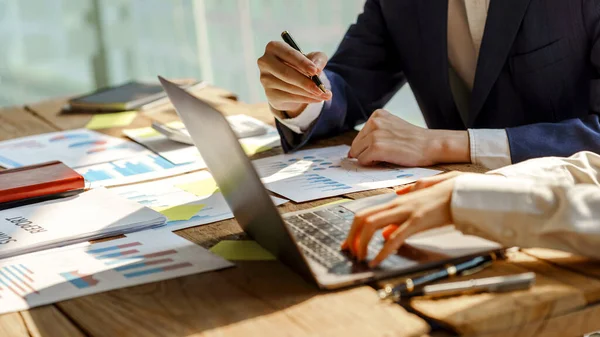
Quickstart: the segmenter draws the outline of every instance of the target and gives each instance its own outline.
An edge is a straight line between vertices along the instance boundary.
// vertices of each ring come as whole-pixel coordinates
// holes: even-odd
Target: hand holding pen
[[[323,87],[320,88],[316,81],[327,63],[327,56],[321,52],[314,52],[304,55],[296,43],[287,32],[283,32],[282,37],[285,42],[277,41],[272,41],[267,44],[264,55],[259,58],[257,62],[260,70],[260,79],[271,107],[280,112],[284,110],[289,118],[297,117],[310,103],[318,103],[332,98],[332,93]]]

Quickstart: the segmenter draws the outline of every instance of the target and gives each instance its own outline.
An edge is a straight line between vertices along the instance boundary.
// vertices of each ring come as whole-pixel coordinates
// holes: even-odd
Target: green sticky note
[[[266,151],[272,149],[272,147],[271,146],[267,146],[255,144],[247,143],[240,143],[245,153],[249,156]]]
[[[100,129],[116,127],[122,127],[130,125],[136,117],[137,113],[136,111],[128,111],[124,112],[112,113],[94,115],[92,119],[90,120],[86,126],[87,129]]]
[[[207,205],[201,204],[186,204],[170,207],[156,208],[154,209],[167,217],[168,221],[179,221],[188,220],[194,216],[198,212],[203,209]]]
[[[204,196],[211,195],[219,191],[219,189],[214,179],[212,178],[205,179],[189,183],[178,185],[175,186],[185,191],[193,194],[197,196]]]
[[[132,137],[143,139],[151,138],[159,136],[161,136],[161,133],[160,133],[151,127],[143,127],[145,128],[129,129],[127,130],[128,134]]]
[[[256,242],[247,240],[243,241],[223,240],[210,249],[211,252],[228,260],[235,261],[240,261],[244,260],[248,261],[255,260],[260,260],[264,261],[277,259],[270,253]]]

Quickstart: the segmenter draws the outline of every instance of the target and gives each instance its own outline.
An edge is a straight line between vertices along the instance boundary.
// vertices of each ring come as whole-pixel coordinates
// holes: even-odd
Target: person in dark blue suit
[[[363,12],[348,30],[330,61],[320,51],[303,55],[281,42],[270,42],[258,63],[264,88],[286,151],[298,150],[311,140],[336,135],[366,121],[366,125],[353,142],[349,155],[365,166],[382,161],[407,166],[419,166],[450,162],[474,162],[494,168],[542,156],[569,156],[581,150],[600,151],[600,0],[367,0]],[[381,109],[405,83],[409,83],[423,113],[428,129],[417,127]],[[329,90],[323,94],[307,76],[318,74]]]

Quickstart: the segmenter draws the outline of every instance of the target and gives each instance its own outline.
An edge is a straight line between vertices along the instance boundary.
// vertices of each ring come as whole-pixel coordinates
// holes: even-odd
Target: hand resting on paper
[[[467,131],[435,130],[418,127],[382,109],[377,109],[371,116],[363,128],[355,138],[348,154],[348,158],[356,158],[359,164],[367,166],[381,162],[385,162],[408,167],[433,165],[439,163],[453,163],[470,162],[469,136]]]

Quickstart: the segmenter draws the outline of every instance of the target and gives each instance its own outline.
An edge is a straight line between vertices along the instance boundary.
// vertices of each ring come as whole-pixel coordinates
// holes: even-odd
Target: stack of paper
[[[73,168],[116,160],[149,152],[146,149],[135,143],[122,139],[109,136],[85,129],[78,129],[69,131],[50,133],[14,139],[0,142],[0,165],[6,168],[14,168],[56,160],[60,161]]]
[[[195,146],[172,141],[165,136],[150,127],[125,130],[124,134],[136,142],[146,147],[174,164],[194,163],[205,166],[204,162]],[[266,124],[254,118],[244,115],[236,115],[226,117],[230,120],[235,120],[238,122],[248,121],[254,124],[259,125],[266,129],[267,133],[262,135],[240,139],[240,143],[248,155],[252,155],[275,147],[280,146],[280,138],[276,129],[272,126]],[[166,124],[170,127],[177,129],[184,127],[183,123],[177,121]]]
[[[389,165],[366,167],[359,165],[356,160],[346,157],[350,147],[342,145],[333,147],[301,151],[290,154],[280,155],[253,161],[254,165],[267,188],[272,191],[296,202],[302,202],[344,194],[380,188],[396,186],[413,182],[419,179],[437,174],[442,171],[420,168],[407,168]]]
[[[107,237],[164,225],[166,218],[158,212],[123,198],[103,188],[88,191],[75,196],[0,211],[0,258],[3,258],[102,237]]]
[[[166,179],[114,188],[110,191],[122,197],[159,211],[167,217],[168,221],[165,228],[172,231],[233,218],[233,214],[211,174],[205,170]],[[273,202],[278,206],[288,201],[284,199],[272,197]]]
[[[233,265],[199,246],[167,231],[161,232],[147,231],[128,235],[124,238],[95,244],[83,244],[6,259],[0,261],[0,314],[23,310],[68,299],[120,288],[225,268]]]

